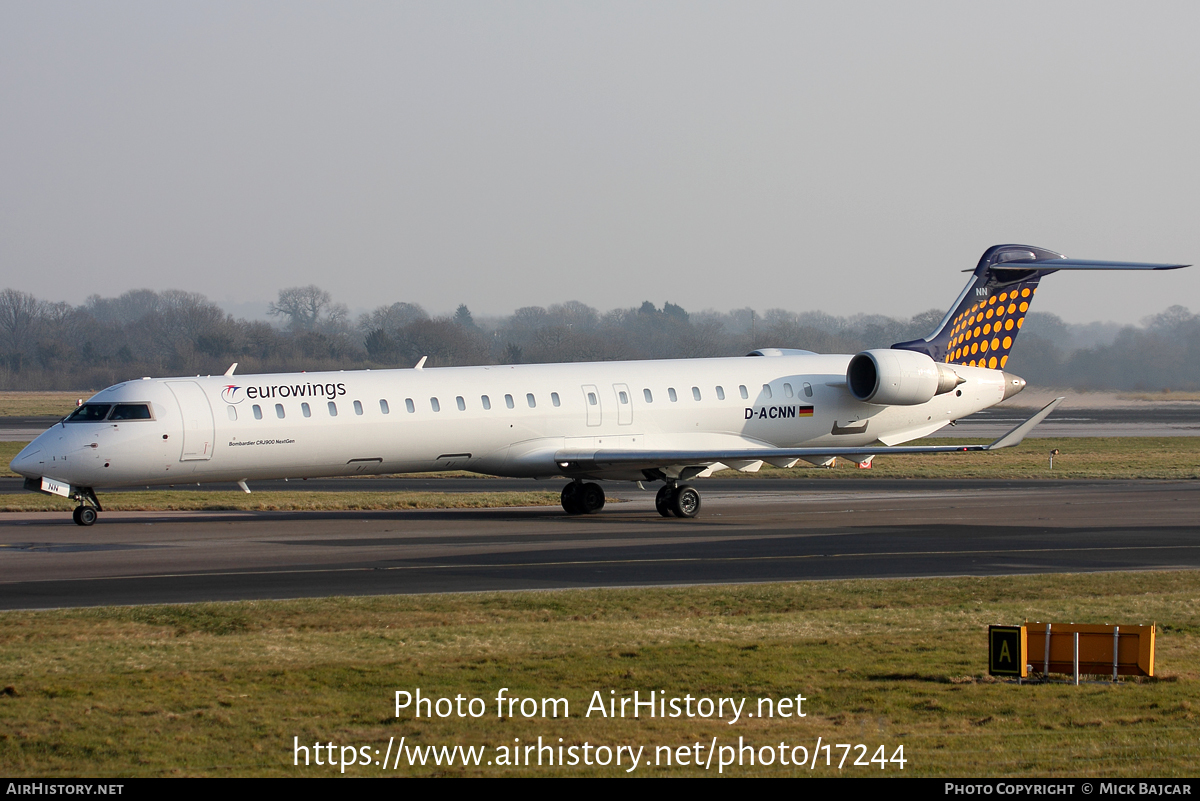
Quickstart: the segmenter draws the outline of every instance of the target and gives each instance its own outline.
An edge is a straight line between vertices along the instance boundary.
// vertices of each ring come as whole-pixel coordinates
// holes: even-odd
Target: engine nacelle
[[[874,349],[859,353],[852,358],[847,369],[847,388],[857,400],[883,405],[919,405],[929,401],[936,396],[952,390],[965,381],[948,365],[936,362],[927,355],[913,351],[890,349]]]

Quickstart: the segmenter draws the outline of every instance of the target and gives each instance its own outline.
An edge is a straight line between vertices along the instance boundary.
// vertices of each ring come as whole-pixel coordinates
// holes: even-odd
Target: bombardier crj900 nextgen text
[[[570,479],[562,492],[562,505],[569,514],[596,512],[606,498],[597,480],[662,481],[655,505],[663,516],[695,517],[701,495],[685,482],[723,468],[755,472],[764,462],[787,467],[802,459],[819,465],[839,456],[863,462],[878,454],[988,450],[1015,445],[1055,407],[1058,399],[995,443],[965,447],[899,446],[1020,392],[1026,382],[1003,370],[1042,276],[1059,270],[1172,269],[1186,265],[1082,261],[1030,246],[1002,245],[986,250],[962,294],[929,337],[852,355],[821,355],[807,351],[766,349],[739,358],[468,367],[235,376],[131,380],[103,390],[22,450],[11,464],[27,488],[77,499],[74,521],[90,526],[101,509],[95,490],[110,487],[237,481],[248,492],[246,481],[463,469],[501,476]]]

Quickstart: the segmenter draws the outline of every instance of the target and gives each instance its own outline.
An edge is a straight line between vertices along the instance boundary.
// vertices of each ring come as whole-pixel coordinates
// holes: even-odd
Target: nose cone
[[[1003,399],[1005,400],[1021,392],[1026,387],[1026,381],[1018,376],[1004,372],[1004,392]]]
[[[42,448],[36,439],[20,451],[10,464],[10,469],[14,472],[28,478],[35,478],[40,476],[41,461],[39,457]]]

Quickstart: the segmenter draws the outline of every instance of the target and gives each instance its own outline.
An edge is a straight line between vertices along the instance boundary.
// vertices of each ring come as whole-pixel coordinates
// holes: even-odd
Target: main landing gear
[[[564,487],[561,494],[561,503],[564,510],[570,515],[590,514],[600,511],[605,504],[605,495],[602,488],[597,483],[585,483],[575,479]]]
[[[655,499],[656,510],[664,517],[695,518],[699,512],[701,507],[701,497],[699,492],[690,485],[669,483],[659,489]],[[573,480],[564,487],[561,494],[562,507],[570,515],[590,514],[600,511],[605,504],[605,495],[603,489],[597,483],[585,483],[580,480]]]
[[[701,497],[699,491],[687,484],[677,485],[669,483],[660,488],[655,499],[655,506],[661,516],[666,517],[692,518],[696,517],[701,507]]]

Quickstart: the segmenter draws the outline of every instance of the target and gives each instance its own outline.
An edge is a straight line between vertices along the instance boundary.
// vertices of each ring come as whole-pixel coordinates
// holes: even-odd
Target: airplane
[[[664,482],[656,497],[656,510],[665,517],[695,518],[701,508],[701,494],[687,482],[722,469],[756,472],[764,463],[789,468],[801,460],[823,466],[840,456],[867,465],[875,455],[983,451],[1015,446],[1063,400],[1056,399],[1012,431],[987,445],[902,446],[1017,394],[1027,382],[1003,370],[1042,277],[1063,270],[1170,270],[1189,265],[1077,260],[1031,245],[996,245],[985,251],[960,295],[932,334],[920,339],[847,355],[823,355],[804,350],[764,348],[742,357],[672,360],[424,368],[424,357],[413,369],[235,375],[236,363],[222,376],[127,380],[97,393],[22,450],[10,464],[29,490],[73,498],[75,524],[91,526],[102,509],[96,489],[234,481],[247,493],[253,480],[464,470],[497,476],[569,479],[560,496],[563,510],[572,515],[598,512],[606,503],[600,480]]]

